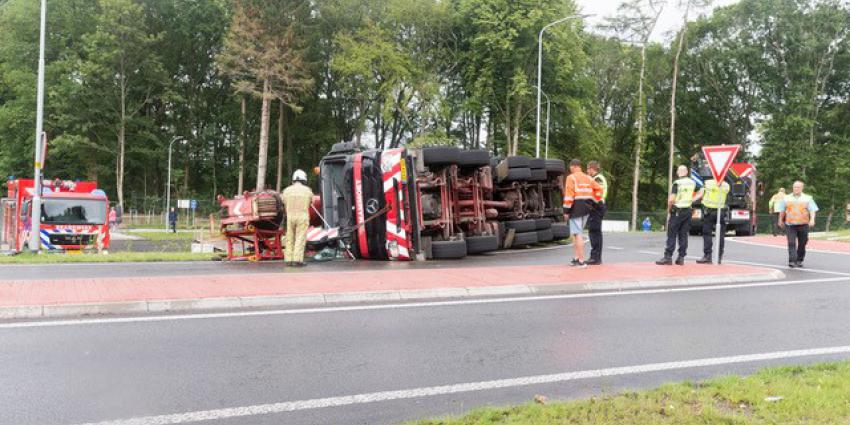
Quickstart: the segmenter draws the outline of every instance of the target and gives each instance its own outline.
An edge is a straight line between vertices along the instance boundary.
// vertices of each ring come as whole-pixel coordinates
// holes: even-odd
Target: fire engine
[[[90,181],[75,182],[58,180],[45,180],[43,184],[41,207],[41,221],[39,231],[40,248],[52,252],[62,252],[73,253],[85,251],[107,252],[109,246],[108,199],[105,192],[97,188],[96,182]],[[11,179],[6,182],[8,193],[7,197],[0,199],[0,245],[7,250],[21,252],[29,249],[30,237],[32,229],[31,210],[33,196],[35,195],[35,181],[31,179]]]

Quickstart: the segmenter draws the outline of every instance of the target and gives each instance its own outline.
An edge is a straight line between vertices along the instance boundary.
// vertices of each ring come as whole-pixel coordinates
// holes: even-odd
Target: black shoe
[[[718,256],[718,264],[722,264],[722,254],[719,258]]]
[[[797,267],[797,263],[795,262],[793,262],[789,261],[788,266],[789,268],[793,268]]]
[[[575,266],[579,265],[580,262],[579,261],[577,258],[573,258],[570,263],[569,265],[571,266]]]
[[[672,265],[673,263],[672,259],[668,257],[665,257],[655,262],[658,265]]]
[[[710,256],[705,256],[700,259],[696,260],[696,263],[701,264],[712,264],[712,260]]]
[[[796,267],[798,268],[802,268],[804,267],[803,265],[803,261],[797,261],[796,263]]]
[[[591,259],[586,262],[587,265],[600,265],[602,264],[601,260],[595,259]]]
[[[680,257],[676,259],[675,264],[680,266],[685,264],[685,259],[684,257]]]
[[[294,264],[293,262],[289,261],[290,262],[286,262],[286,266],[288,267],[292,267]]]

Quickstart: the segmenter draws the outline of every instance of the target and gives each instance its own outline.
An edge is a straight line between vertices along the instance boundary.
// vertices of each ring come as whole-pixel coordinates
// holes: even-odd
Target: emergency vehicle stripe
[[[364,258],[369,258],[369,254],[366,231],[364,223],[365,221],[363,209],[362,170],[362,154],[356,154],[354,157],[354,168],[353,172],[354,176],[355,194],[355,213],[358,226],[358,238],[360,255]]]

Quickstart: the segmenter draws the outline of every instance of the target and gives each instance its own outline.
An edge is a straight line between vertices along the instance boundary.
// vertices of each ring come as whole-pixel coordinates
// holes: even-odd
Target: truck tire
[[[550,218],[542,218],[540,219],[535,219],[535,229],[538,230],[546,230],[551,228],[553,224],[553,220]]]
[[[532,232],[537,230],[536,225],[536,220],[530,219],[525,220],[521,220],[509,221],[505,222],[505,229],[514,229],[518,233],[528,232]]]
[[[546,160],[542,158],[531,158],[529,161],[529,168],[534,169],[532,170],[538,169],[545,170],[546,168]]]
[[[736,236],[751,236],[754,234],[750,225],[746,224],[747,225],[740,226],[737,228],[735,232]]]
[[[539,230],[536,232],[537,234],[538,243],[549,242],[553,241],[554,239],[554,234],[553,230],[551,228],[543,230]]]
[[[425,165],[445,165],[458,164],[460,157],[460,149],[453,147],[431,147],[422,149],[423,161]]]
[[[528,168],[509,168],[507,175],[500,181],[506,182],[523,181],[527,181],[531,179],[532,175],[532,170]]]
[[[553,223],[551,227],[553,234],[553,239],[558,240],[569,239],[570,235],[569,223],[562,222],[564,223]]]
[[[566,172],[566,165],[564,161],[559,159],[550,159],[546,161],[546,172],[554,174],[562,174]]]
[[[538,241],[537,237],[538,235],[536,231],[529,232],[515,233],[512,245],[511,246],[512,248],[530,245],[537,243]]]
[[[467,254],[467,243],[463,240],[455,240],[453,241],[432,241],[431,246],[432,254],[432,258],[437,259],[459,259],[465,257]]]
[[[548,180],[547,173],[545,169],[531,169],[531,178],[527,179],[530,181],[544,181]]]
[[[507,163],[507,168],[529,168],[531,158],[524,156],[510,156],[502,160]]]
[[[478,150],[461,151],[459,156],[458,165],[462,167],[472,168],[472,167],[476,168],[490,165],[490,153],[486,150],[480,149]]]
[[[495,251],[499,249],[499,238],[495,235],[486,235],[484,236],[471,236],[465,238],[466,244],[466,252],[469,254],[477,254]]]

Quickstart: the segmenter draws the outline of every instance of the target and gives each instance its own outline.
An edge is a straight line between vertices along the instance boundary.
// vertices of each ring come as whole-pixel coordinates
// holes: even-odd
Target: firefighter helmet
[[[307,178],[306,174],[303,170],[299,169],[293,173],[292,180],[294,182],[299,181],[305,183],[307,182]]]

